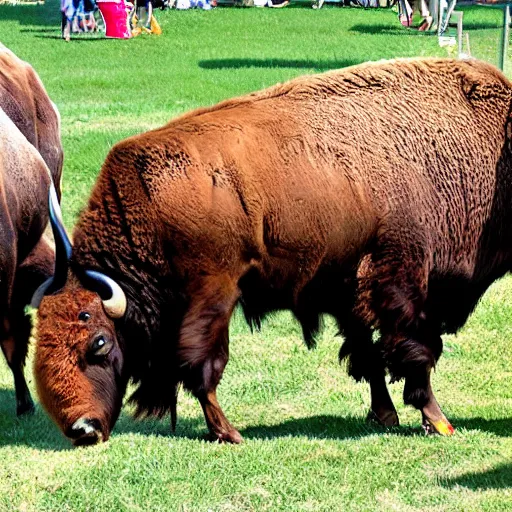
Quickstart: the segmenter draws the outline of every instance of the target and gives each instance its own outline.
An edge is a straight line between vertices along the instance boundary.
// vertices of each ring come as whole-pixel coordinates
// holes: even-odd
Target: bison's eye
[[[108,354],[112,348],[113,344],[110,340],[103,336],[97,336],[93,341],[90,346],[90,354],[98,357],[109,355]]]
[[[78,316],[79,320],[86,322],[88,320],[89,320],[91,315],[87,312],[81,311]]]

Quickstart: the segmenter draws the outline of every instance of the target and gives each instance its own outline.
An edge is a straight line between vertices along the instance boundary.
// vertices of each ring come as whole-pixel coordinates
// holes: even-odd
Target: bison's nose
[[[93,445],[103,440],[103,434],[102,434],[100,421],[96,419],[80,418],[68,429],[67,435],[72,441],[75,446]]]

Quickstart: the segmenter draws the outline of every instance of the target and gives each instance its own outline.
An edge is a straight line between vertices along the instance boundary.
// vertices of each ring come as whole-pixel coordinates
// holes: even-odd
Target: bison
[[[290,309],[301,324],[306,344],[313,347],[322,314],[334,315],[345,340],[340,352],[355,380],[368,380],[371,390],[371,416],[384,425],[398,425],[398,417],[386,386],[386,371],[395,379],[405,379],[404,401],[420,410],[426,428],[448,436],[453,430],[434,397],[429,377],[442,351],[441,334],[459,330],[488,286],[512,268],[511,83],[492,66],[476,61],[418,59],[366,64],[295,80],[186,114],[163,127],[119,142],[108,154],[88,202],[77,223],[72,247],[53,203],[51,219],[58,246],[55,276],[45,285],[52,289],[40,302],[34,374],[41,402],[65,435],[77,445],[107,440],[118,416],[129,381],[135,384],[136,415],[170,415],[174,427],[178,387],[182,385],[200,401],[212,439],[238,443],[242,437],[226,418],[217,400],[216,389],[228,360],[228,325],[234,308],[239,303],[250,326],[259,327],[266,313]]]
[[[51,181],[51,175],[40,154],[18,129],[1,108],[0,111],[0,308],[0,344],[14,377],[17,408],[17,415],[33,410],[33,403],[23,373],[31,327],[30,318],[25,315],[25,306],[29,303],[36,289],[53,271],[54,253],[46,239],[41,236],[48,222],[47,196]]]
[[[0,44],[0,308],[0,344],[14,377],[15,389],[18,415],[33,410],[33,403],[23,373],[31,327],[30,318],[25,315],[25,306],[30,303],[33,294],[45,279],[53,274],[54,260],[54,251],[47,238],[41,236],[48,222],[47,199],[51,181],[56,184],[59,196],[63,156],[60,138],[60,118],[57,110],[50,100],[39,78],[33,69]]]

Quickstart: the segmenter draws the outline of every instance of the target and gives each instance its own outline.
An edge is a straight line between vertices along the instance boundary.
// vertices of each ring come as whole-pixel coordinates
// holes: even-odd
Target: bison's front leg
[[[184,382],[185,387],[190,390],[199,401],[203,410],[208,428],[210,432],[210,437],[212,441],[228,442],[237,444],[242,441],[242,437],[238,431],[232,426],[225,416],[217,400],[216,389],[228,360],[227,348],[227,331],[226,333],[226,342],[219,344],[216,352],[199,367],[191,372],[188,377]]]
[[[348,373],[357,381],[365,380],[370,384],[371,400],[371,408],[368,415],[368,420],[376,422],[386,427],[399,426],[399,419],[386,384],[384,362],[379,347],[373,344],[371,330],[355,322],[346,321],[347,316],[339,321],[340,329],[345,337],[345,341],[340,350],[339,356],[340,362],[344,359],[348,358]],[[347,325],[341,324],[344,319]]]
[[[229,357],[229,340],[228,331],[230,318],[239,295],[239,291],[234,281],[226,277],[210,277],[193,290],[193,298],[186,314],[181,328],[179,346],[180,363],[183,370],[182,383],[199,401],[203,410],[211,438],[223,442],[240,443],[242,439],[241,435],[230,423],[225,416],[217,400],[216,391]]]
[[[454,432],[454,429],[442,411],[433,393],[430,380],[430,368],[427,371],[419,372],[415,375],[406,378],[404,389],[404,403],[413,405],[422,412],[423,426],[427,434],[434,433],[438,433],[442,435],[449,436]]]
[[[30,321],[24,314],[24,306],[17,303],[13,294],[13,289],[17,290],[23,283],[15,287],[15,281],[16,251],[11,248],[16,246],[16,239],[14,233],[9,230],[10,220],[3,218],[0,213],[0,224],[4,230],[4,234],[11,243],[0,245],[0,345],[13,375],[16,395],[17,413],[19,415],[33,410],[34,406],[25,379],[23,371],[27,353],[30,330]]]
[[[23,310],[14,312],[9,319],[4,319],[4,330],[1,342],[1,347],[10,368],[13,374],[16,398],[16,411],[18,416],[27,413],[33,412],[34,408],[34,404],[24,376],[24,369],[28,348],[29,338],[31,327],[30,317],[24,315]]]
[[[395,377],[405,376],[404,397],[404,403],[413,406],[422,412],[423,426],[427,433],[435,432],[448,436],[453,433],[454,429],[441,410],[432,390],[430,378],[431,371],[440,355],[442,348],[441,338],[437,336],[418,337],[397,335],[385,340],[391,369]]]

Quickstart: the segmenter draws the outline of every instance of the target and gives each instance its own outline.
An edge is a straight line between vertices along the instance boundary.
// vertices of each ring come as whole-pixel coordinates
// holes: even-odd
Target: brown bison
[[[334,315],[345,338],[339,359],[348,358],[350,375],[370,382],[372,416],[385,425],[399,424],[397,414],[386,387],[385,370],[395,379],[405,378],[404,400],[421,411],[425,427],[447,435],[453,431],[431,392],[430,374],[442,351],[441,333],[459,330],[488,286],[510,269],[512,260],[512,221],[511,126],[512,86],[495,68],[481,62],[429,59],[367,64],[314,76],[306,76],[256,93],[188,113],[161,128],[120,142],[110,152],[75,230],[71,259],[65,261],[72,248],[58,217],[52,217],[59,248],[51,295],[42,299],[34,370],[40,399],[62,431],[78,445],[107,440],[118,416],[129,380],[138,386],[132,397],[137,415],[170,413],[174,425],[177,390],[180,383],[200,401],[212,438],[237,443],[242,437],[227,420],[217,400],[216,389],[228,360],[228,325],[235,306],[240,304],[250,325],[258,326],[267,312],[290,309],[301,324],[307,346],[313,346],[322,313]],[[380,342],[372,342],[372,331],[380,331]]]
[[[0,111],[0,343],[14,378],[18,415],[33,410],[33,403],[23,373],[31,327],[30,318],[25,315],[24,307],[29,303],[35,290],[53,271],[54,251],[41,236],[48,222],[47,196],[51,181],[50,173],[40,154],[18,129],[1,108]]]
[[[46,239],[41,237],[48,220],[47,200],[50,182],[55,181],[59,192],[63,158],[60,137],[60,118],[35,71],[0,44],[0,313],[0,343],[14,377],[18,415],[33,410],[33,403],[23,373],[31,327],[30,320],[25,314],[24,310],[38,286],[53,273],[54,251]]]

